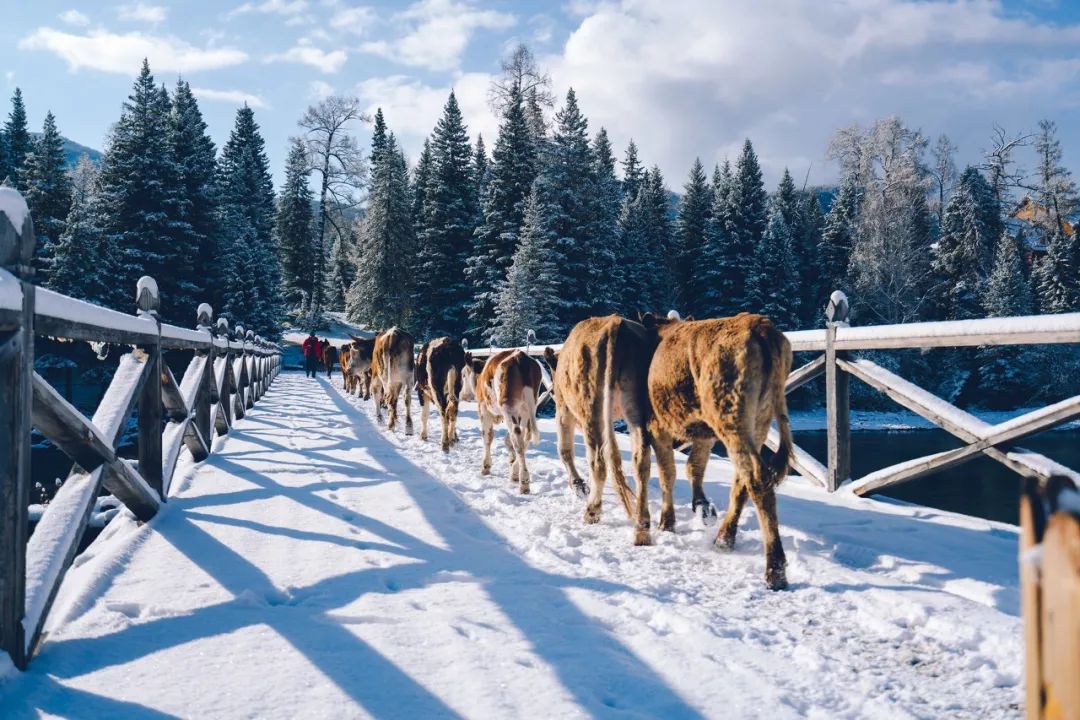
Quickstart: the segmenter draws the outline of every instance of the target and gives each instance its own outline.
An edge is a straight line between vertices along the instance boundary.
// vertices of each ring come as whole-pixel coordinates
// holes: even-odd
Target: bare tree
[[[551,88],[551,79],[549,74],[538,66],[534,55],[529,47],[524,43],[520,43],[501,62],[502,75],[492,80],[488,93],[489,104],[494,113],[501,114],[511,99],[515,86],[524,98],[535,96],[535,100],[542,108],[554,108],[555,98]]]
[[[947,196],[951,190],[958,176],[957,168],[955,162],[956,146],[947,135],[941,134],[937,139],[931,152],[933,160],[929,170],[937,194],[936,205],[932,210],[940,225],[941,217]]]
[[[1072,215],[1080,204],[1076,184],[1073,180],[1070,171],[1062,164],[1063,154],[1055,122],[1043,119],[1039,124],[1039,131],[1034,141],[1038,165],[1036,177],[1036,188],[1040,201],[1051,215],[1050,230],[1060,227],[1062,221]]]
[[[355,121],[370,122],[370,118],[360,110],[360,100],[354,97],[330,96],[307,109],[298,124],[304,132],[300,139],[306,151],[309,169],[318,174],[320,181],[319,212],[316,236],[316,277],[313,286],[312,311],[316,316],[322,311],[325,285],[322,281],[326,263],[326,241],[328,224],[339,235],[349,232],[344,217],[359,204],[359,192],[363,186],[365,170],[362,153],[354,136],[350,134],[350,127]]]
[[[1019,188],[1030,189],[1024,181],[1025,175],[1024,171],[1015,165],[1013,154],[1017,149],[1028,146],[1033,136],[1029,133],[1009,134],[1002,126],[994,124],[991,148],[983,151],[984,159],[981,170],[986,174],[997,201],[1001,207],[1006,208],[1012,191]]]

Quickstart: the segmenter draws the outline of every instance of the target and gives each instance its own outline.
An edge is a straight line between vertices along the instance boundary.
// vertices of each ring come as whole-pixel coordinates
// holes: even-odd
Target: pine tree
[[[1039,364],[1036,360],[1039,350],[1022,346],[991,346],[977,350],[978,359],[979,395],[982,404],[991,407],[1001,406],[1016,407],[1016,402],[1030,399],[1032,387],[1038,386],[1035,371]],[[1013,236],[1005,229],[996,245],[992,269],[986,281],[982,298],[982,308],[988,317],[1004,317],[1028,315],[1032,312],[1033,306],[1029,284],[1025,276],[1019,238]]]
[[[758,159],[751,142],[748,138],[744,143],[744,147],[736,166],[730,201],[733,215],[734,231],[741,252],[748,258],[754,253],[764,234],[768,220],[768,196],[764,186],[763,178]]]
[[[673,296],[671,259],[674,253],[674,246],[667,192],[660,169],[655,166],[643,175],[640,188],[633,202],[625,205],[620,218],[620,226],[627,258],[625,267],[626,309],[629,314],[645,311],[665,313],[672,308]]]
[[[23,174],[27,156],[33,151],[33,142],[28,127],[27,116],[20,87],[16,88],[12,98],[12,108],[3,129],[3,133],[7,166],[7,173],[12,181],[13,186],[21,190],[25,189]]]
[[[427,193],[431,172],[431,160],[432,156],[430,139],[426,138],[420,155],[411,176],[410,191],[412,202],[412,214],[415,236],[420,237],[422,230],[422,226],[426,213],[426,203]]]
[[[466,272],[472,287],[472,299],[469,311],[470,324],[467,334],[476,339],[491,323],[499,290],[506,278],[517,244],[524,217],[524,209],[537,173],[538,161],[522,98],[517,86],[512,86],[490,164],[488,190],[484,197],[482,221],[475,230],[472,249]]]
[[[622,254],[618,233],[618,223],[622,199],[622,187],[615,173],[616,162],[611,144],[605,129],[601,127],[593,141],[592,150],[594,164],[593,173],[596,182],[595,207],[591,233],[593,252],[593,265],[592,272],[594,277],[593,308],[590,314],[601,315],[618,311],[621,306],[621,288]]]
[[[179,172],[173,150],[170,118],[171,104],[165,89],[156,86],[148,64],[145,60],[128,101],[124,103],[121,117],[114,127],[108,147],[103,155],[98,197],[100,224],[107,241],[116,251],[117,264],[110,304],[126,310],[130,308],[130,296],[140,275],[149,275],[157,280],[162,295],[161,312],[166,321],[189,324],[193,308],[185,295],[178,267],[189,267],[194,258],[187,256],[178,235],[186,230],[184,197],[179,185]]]
[[[472,296],[471,287],[464,275],[465,266],[472,248],[472,237],[477,216],[475,184],[472,165],[473,159],[466,128],[455,96],[452,91],[432,137],[430,175],[425,193],[424,217],[421,226],[415,299],[418,330],[423,334],[433,336],[442,335],[461,336],[468,327],[467,308]]]
[[[1002,233],[1000,211],[990,186],[978,170],[969,166],[961,176],[955,191],[947,203],[942,216],[941,233],[932,265],[936,283],[935,301],[938,316],[944,319],[964,319],[980,315],[980,300],[983,290],[982,285],[991,268],[994,248]]]
[[[335,215],[332,224],[334,240],[332,244],[327,264],[324,295],[326,307],[336,309],[345,309],[347,293],[352,286],[356,275],[356,265],[357,247],[359,242],[355,228],[355,224],[348,221],[344,213],[338,211]]]
[[[794,231],[785,218],[783,205],[779,197],[773,202],[767,227],[761,241],[757,246],[748,284],[749,308],[771,318],[783,329],[793,329],[797,327],[799,310],[798,261],[794,248],[796,239]]]
[[[1039,201],[1049,211],[1051,218],[1051,228],[1062,223],[1075,213],[1080,205],[1080,195],[1069,171],[1062,163],[1063,155],[1055,122],[1043,119],[1039,124],[1039,131],[1035,140],[1035,149],[1038,160],[1037,176]]]
[[[237,113],[235,125],[222,151],[219,164],[220,210],[223,238],[218,251],[219,264],[226,269],[220,286],[223,293],[220,303],[232,317],[257,333],[269,338],[278,336],[283,310],[281,304],[281,271],[273,233],[275,210],[273,186],[263,140],[252,110],[245,105]]]
[[[538,155],[542,153],[548,138],[548,122],[544,115],[543,102],[540,96],[540,89],[534,85],[523,93],[526,118],[535,151]]]
[[[527,340],[527,330],[533,330],[539,342],[557,342],[565,334],[559,319],[558,255],[555,248],[556,234],[554,228],[557,211],[544,200],[539,183],[528,198],[519,242],[506,280],[501,285],[496,304],[495,318],[491,330],[492,342],[505,346],[524,345]]]
[[[23,175],[24,194],[33,218],[37,239],[35,250],[35,266],[42,275],[38,280],[39,284],[47,283],[50,260],[55,250],[54,246],[64,229],[66,218],[72,204],[71,181],[67,171],[62,138],[57,129],[54,116],[50,111],[46,116],[42,133],[35,143],[33,152],[26,158]]]
[[[47,286],[51,289],[66,295],[96,303],[108,303],[112,301],[109,290],[114,287],[115,279],[114,275],[115,259],[112,255],[112,249],[100,229],[95,213],[100,206],[96,197],[99,171],[97,165],[86,156],[82,154],[71,176],[71,203],[63,230],[50,250]]]
[[[1039,310],[1044,313],[1060,313],[1080,310],[1080,236],[1077,232],[1067,233],[1059,226],[1051,236],[1045,255],[1036,268],[1035,277],[1037,285]]]
[[[732,216],[730,205],[731,186],[733,181],[730,165],[726,160],[722,167],[715,167],[711,191],[709,216],[705,226],[704,243],[701,260],[697,266],[695,287],[698,294],[695,311],[697,317],[723,317],[735,314],[744,308],[732,302],[737,280],[741,280],[747,268],[743,259],[739,258],[730,240],[733,234]]]
[[[639,160],[637,147],[634,141],[631,139],[628,144],[622,164],[623,172],[623,189],[624,197],[628,199],[632,202],[637,195],[645,171]]]
[[[827,215],[818,250],[818,275],[826,296],[839,289],[851,290],[848,284],[848,269],[857,230],[856,225],[859,209],[859,191],[855,175],[850,172],[844,176],[838,193],[834,199]]]
[[[1020,247],[1020,240],[1004,229],[996,245],[992,268],[984,286],[981,300],[984,313],[990,317],[1005,317],[1029,314],[1032,310],[1032,298],[1029,284],[1025,276],[1024,263]]]
[[[179,190],[182,195],[182,215],[184,222],[176,226],[174,255],[184,258],[182,264],[173,269],[174,281],[181,294],[176,300],[184,312],[190,312],[190,308],[210,298],[212,294],[210,280],[213,275],[220,232],[216,178],[216,150],[197,102],[187,82],[179,80],[173,96],[171,124],[172,149],[177,166]],[[179,320],[190,322],[190,318],[181,316]]]
[[[315,278],[313,194],[310,188],[310,172],[307,165],[306,152],[299,139],[294,139],[286,162],[285,181],[279,196],[274,227],[275,238],[279,249],[284,299],[303,315],[309,312]]]
[[[474,157],[473,174],[476,182],[477,190],[477,207],[482,207],[486,195],[489,179],[489,162],[482,134],[478,134]]]
[[[818,269],[820,265],[820,250],[825,224],[825,217],[822,212],[817,193],[812,190],[807,193],[802,206],[802,224],[798,255],[801,285],[800,310],[801,327],[810,327],[819,326],[822,321],[822,311],[826,304],[826,299],[832,291],[824,285]]]
[[[378,107],[373,119],[372,140],[371,145],[370,162],[373,168],[375,164],[381,162],[383,156],[389,145],[388,130],[382,108]]]
[[[406,163],[392,133],[387,140],[385,149],[372,164],[367,215],[358,222],[360,252],[365,261],[357,266],[355,279],[347,294],[346,305],[350,320],[379,328],[406,324],[411,311],[412,260],[416,241],[412,220]]]
[[[701,302],[703,297],[702,276],[707,227],[712,201],[710,189],[700,159],[695,158],[680,201],[676,226],[678,242],[673,281],[675,285],[677,306],[685,313],[696,316],[702,316],[705,309]]]
[[[580,111],[574,91],[569,89],[564,107],[556,113],[556,124],[544,158],[544,168],[538,177],[541,196],[549,200],[552,213],[552,227],[556,235],[556,249],[560,257],[559,285],[562,298],[560,320],[564,329],[568,329],[591,312],[596,250],[592,244],[590,234],[596,214],[597,192],[592,151],[587,132],[587,121]]]

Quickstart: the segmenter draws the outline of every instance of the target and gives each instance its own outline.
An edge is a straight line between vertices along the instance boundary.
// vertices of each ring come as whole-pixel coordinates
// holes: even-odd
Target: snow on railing
[[[197,327],[192,329],[161,323],[158,314],[160,298],[156,281],[143,276],[136,285],[137,314],[130,315],[34,286],[31,264],[35,240],[32,221],[18,192],[0,187],[0,329],[9,336],[0,346],[0,429],[0,586],[0,646],[22,670],[32,655],[63,577],[73,560],[89,523],[116,514],[99,512],[101,486],[141,521],[152,519],[166,498],[180,451],[185,446],[197,462],[206,458],[212,447],[212,433],[228,433],[234,416],[239,417],[259,399],[280,370],[280,348],[238,325],[231,333],[224,317],[212,330],[212,309],[204,302],[196,311]],[[85,416],[34,371],[34,336],[88,341],[95,346],[109,344],[133,347],[124,355],[92,419]],[[36,514],[37,527],[28,541],[32,430],[38,430],[75,463],[55,497]],[[137,411],[138,461],[119,458],[117,446],[131,416]],[[179,384],[161,355],[167,350],[190,350],[195,354]]]

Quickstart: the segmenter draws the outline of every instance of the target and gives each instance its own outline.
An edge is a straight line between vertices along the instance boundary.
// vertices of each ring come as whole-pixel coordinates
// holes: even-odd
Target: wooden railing
[[[203,302],[197,309],[197,327],[193,330],[162,323],[158,315],[160,300],[156,281],[148,277],[139,279],[136,290],[137,315],[127,315],[34,286],[31,266],[35,240],[32,220],[20,195],[9,188],[0,188],[0,437],[0,646],[22,670],[38,644],[47,615],[65,574],[77,552],[102,486],[143,522],[152,518],[166,498],[183,447],[199,462],[212,451],[213,434],[223,435],[263,394],[280,370],[280,348],[237,325],[231,333],[224,317],[211,329],[212,308]],[[42,336],[128,346],[95,413],[88,419],[34,371],[34,336]],[[28,540],[32,429],[36,429],[72,459],[74,467],[43,512]],[[117,446],[133,412],[137,412],[137,462],[119,458]],[[194,353],[178,383],[162,356],[169,350]]]

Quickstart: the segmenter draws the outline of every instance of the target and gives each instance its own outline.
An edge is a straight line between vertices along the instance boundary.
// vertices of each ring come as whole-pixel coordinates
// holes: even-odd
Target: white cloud
[[[306,11],[310,5],[306,0],[265,0],[261,2],[246,2],[239,6],[229,13],[230,16],[250,13],[273,14],[284,16],[296,16]]]
[[[825,145],[835,128],[897,113],[930,134],[948,131],[974,159],[996,120],[1012,128],[1031,127],[1040,116],[1076,102],[1075,82],[1080,78],[1080,25],[1046,25],[1028,16],[1008,16],[999,2],[988,0],[955,3],[942,0],[869,0],[804,3],[781,0],[740,3],[705,0],[628,0],[573,5],[582,17],[560,53],[540,59],[550,69],[559,94],[573,85],[593,131],[605,125],[618,148],[634,136],[646,160],[659,162],[672,187],[680,186],[696,154],[708,165],[736,154],[745,136],[753,140],[772,183],[786,165],[800,177],[813,161],[811,182],[832,180],[831,170],[823,167]]]
[[[122,20],[159,24],[166,20],[168,13],[168,8],[164,6],[147,4],[142,2],[132,4],[122,5],[117,8],[118,17]]]
[[[478,29],[498,30],[510,28],[517,22],[515,16],[504,12],[477,9],[471,2],[454,0],[420,0],[394,16],[393,23],[404,28],[404,33],[395,39],[368,42],[361,46],[363,50],[407,65],[423,67],[434,70],[452,70],[460,65],[461,57],[473,34]]]
[[[197,98],[208,101],[229,103],[237,105],[246,104],[251,107],[258,109],[267,108],[268,104],[258,95],[238,90],[221,90],[198,87],[192,87],[191,91]]]
[[[358,35],[365,34],[376,21],[377,15],[374,9],[364,6],[356,7],[341,7],[336,9],[330,19],[330,26],[335,29],[348,31]]]
[[[329,83],[320,80],[316,80],[309,83],[309,99],[320,101],[334,94],[334,87]]]
[[[347,60],[347,54],[344,50],[338,49],[327,51],[315,46],[309,40],[303,39],[296,45],[285,52],[268,56],[265,61],[270,62],[282,61],[305,64],[315,68],[324,73],[337,73]]]
[[[60,14],[59,19],[66,24],[80,27],[90,25],[90,18],[82,12],[74,9],[70,9]]]
[[[498,120],[492,115],[487,102],[487,91],[493,76],[486,73],[465,73],[457,76],[452,86],[432,86],[410,77],[400,75],[367,79],[357,85],[357,95],[366,105],[365,110],[372,114],[378,106],[383,109],[388,125],[394,131],[412,161],[418,157],[424,138],[430,135],[442,112],[450,91],[454,91],[470,134],[475,141],[476,134],[483,134],[490,148],[497,134]]]
[[[128,75],[136,73],[144,57],[148,58],[153,69],[160,72],[192,72],[232,66],[245,62],[249,56],[243,51],[228,47],[197,47],[175,37],[153,35],[136,32],[120,34],[99,30],[93,30],[84,35],[73,34],[42,26],[19,42],[19,49],[47,51],[63,59],[71,70],[86,68]]]

